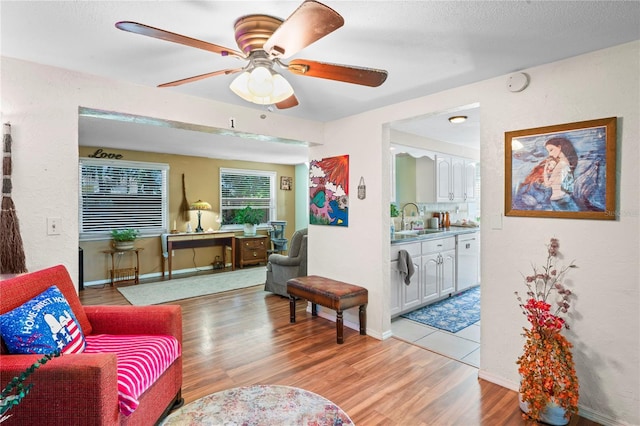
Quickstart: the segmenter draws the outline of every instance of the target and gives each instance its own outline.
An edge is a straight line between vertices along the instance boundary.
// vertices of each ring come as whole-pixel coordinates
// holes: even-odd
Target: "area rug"
[[[165,426],[183,426],[192,425],[259,426],[270,425],[330,426],[353,425],[352,421],[346,413],[335,404],[321,396],[309,391],[294,387],[274,385],[256,385],[244,387],[233,388],[206,396],[186,405],[169,415],[160,425]]]
[[[457,295],[405,314],[401,315],[402,317],[443,330],[453,333],[455,333],[473,324],[480,320],[480,287],[476,286]]]
[[[265,283],[266,277],[266,267],[251,268],[179,279],[175,279],[159,282],[122,287],[118,287],[118,291],[133,305],[152,305],[227,291],[249,287]]]

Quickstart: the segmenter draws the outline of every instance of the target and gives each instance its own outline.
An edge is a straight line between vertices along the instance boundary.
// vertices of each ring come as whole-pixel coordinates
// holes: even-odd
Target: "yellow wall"
[[[122,160],[164,163],[169,165],[169,222],[166,227],[172,228],[175,220],[177,230],[184,233],[187,223],[179,218],[178,212],[183,199],[182,186],[182,174],[185,175],[186,198],[190,203],[199,199],[211,203],[212,211],[202,211],[202,226],[205,230],[211,228],[216,229],[214,212],[220,212],[219,171],[220,167],[243,169],[273,171],[277,172],[277,204],[278,220],[287,220],[286,237],[290,240],[295,228],[295,191],[284,191],[279,189],[280,176],[289,176],[295,179],[295,166],[241,161],[237,161],[133,151],[104,149],[107,153],[122,154]],[[111,266],[111,257],[102,251],[111,249],[111,239],[98,241],[80,241],[79,245],[83,249],[84,265],[84,283],[108,279]],[[183,269],[202,268],[210,267],[216,256],[223,256],[222,247],[176,250],[172,262],[173,272]],[[156,237],[140,238],[136,241],[136,247],[145,249],[140,253],[140,275],[162,273],[162,262],[160,236]],[[117,254],[116,261],[116,269],[133,266],[134,253]],[[87,157],[95,152],[97,148],[80,146],[79,157]],[[194,230],[197,225],[197,214],[193,211],[190,222]]]

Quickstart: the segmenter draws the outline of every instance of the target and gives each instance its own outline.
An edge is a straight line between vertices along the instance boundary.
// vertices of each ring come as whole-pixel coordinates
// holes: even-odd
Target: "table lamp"
[[[202,210],[211,210],[211,205],[207,202],[200,200],[198,200],[190,205],[190,210],[197,210],[198,221],[198,225],[195,231],[198,232],[203,232],[203,229],[201,225],[201,214]]]

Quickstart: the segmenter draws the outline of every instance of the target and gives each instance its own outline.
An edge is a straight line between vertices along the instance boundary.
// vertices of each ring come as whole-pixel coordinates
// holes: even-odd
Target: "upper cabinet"
[[[434,201],[439,202],[468,202],[476,200],[476,184],[475,186],[477,162],[473,160],[453,156],[441,155],[436,155],[435,164],[436,196]]]
[[[418,158],[414,158],[409,155],[396,155],[396,191],[397,201],[402,204],[409,202],[425,203],[448,202],[471,202],[476,201],[476,177],[477,161],[449,155],[436,154],[432,157],[425,156]]]
[[[477,161],[465,159],[464,164],[464,192],[466,201],[477,201],[478,196],[476,183],[478,179],[477,176],[478,169],[478,165]]]

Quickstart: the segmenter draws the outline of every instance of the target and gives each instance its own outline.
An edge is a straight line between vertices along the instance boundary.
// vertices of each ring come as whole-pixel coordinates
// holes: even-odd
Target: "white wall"
[[[574,356],[581,385],[580,413],[605,424],[640,424],[640,296],[639,162],[640,114],[640,41],[526,70],[532,80],[524,92],[514,93],[507,91],[505,76],[410,101],[327,124],[324,146],[310,149],[312,159],[349,153],[351,161],[350,185],[353,191],[360,176],[364,174],[367,184],[367,200],[361,201],[352,196],[349,229],[312,226],[310,231],[309,273],[326,275],[365,286],[370,292],[368,332],[374,336],[388,336],[389,237],[388,228],[389,180],[388,163],[389,135],[384,123],[479,102],[481,111],[482,233],[482,300],[481,377],[515,389],[519,380],[515,362],[522,349],[521,327],[527,324],[519,309],[513,291],[523,289],[521,273],[529,272],[531,263],[544,261],[546,243],[551,236],[559,238],[562,252],[581,267],[569,274],[576,295],[568,338],[575,344]],[[618,116],[618,220],[611,221],[501,217],[504,210],[504,133],[508,131],[601,118]],[[493,217],[501,218],[502,230],[486,226]]]
[[[221,127],[225,127],[229,115],[235,116],[243,130],[326,144],[311,148],[310,159],[350,154],[350,227],[311,226],[309,230],[309,272],[356,283],[369,289],[368,330],[373,337],[388,337],[390,328],[388,303],[389,283],[389,132],[384,123],[479,102],[481,113],[482,211],[485,218],[503,213],[504,163],[504,131],[515,130],[613,116],[619,116],[619,221],[513,218],[504,218],[502,230],[482,229],[482,318],[481,377],[515,388],[518,378],[515,362],[521,350],[520,327],[525,324],[512,292],[522,288],[520,272],[527,272],[531,261],[539,261],[546,241],[552,235],[560,239],[562,251],[582,267],[570,273],[578,296],[569,339],[575,343],[575,358],[581,384],[581,410],[604,424],[640,424],[640,357],[640,295],[639,163],[640,113],[639,59],[640,41],[527,70],[531,77],[531,86],[519,94],[506,91],[506,76],[417,99],[326,124],[277,117],[272,120],[260,120],[255,110],[203,101],[157,89],[124,84],[2,57],[2,119],[12,123],[14,140],[13,196],[18,212],[30,271],[58,263],[66,264],[74,278],[77,274],[77,191],[77,107],[84,106]],[[46,236],[47,216],[62,217],[62,236]],[[367,198],[359,201],[354,194],[361,175],[367,184]],[[350,311],[345,321],[358,323]]]
[[[272,113],[266,121],[259,118],[263,111],[207,101],[197,98],[177,94],[167,90],[133,85],[8,58],[2,56],[1,71],[2,121],[11,123],[13,139],[13,199],[18,213],[28,269],[32,271],[57,264],[65,264],[75,281],[78,274],[78,108],[81,106],[223,128],[228,127],[228,117],[236,117],[236,130],[259,134],[274,135],[321,144],[322,123],[283,117]],[[46,217],[60,217],[61,235],[47,236]]]
[[[294,189],[295,193],[295,230],[307,228],[309,224],[309,203],[308,199],[309,187],[309,167],[305,164],[300,164],[295,166],[295,185]]]

